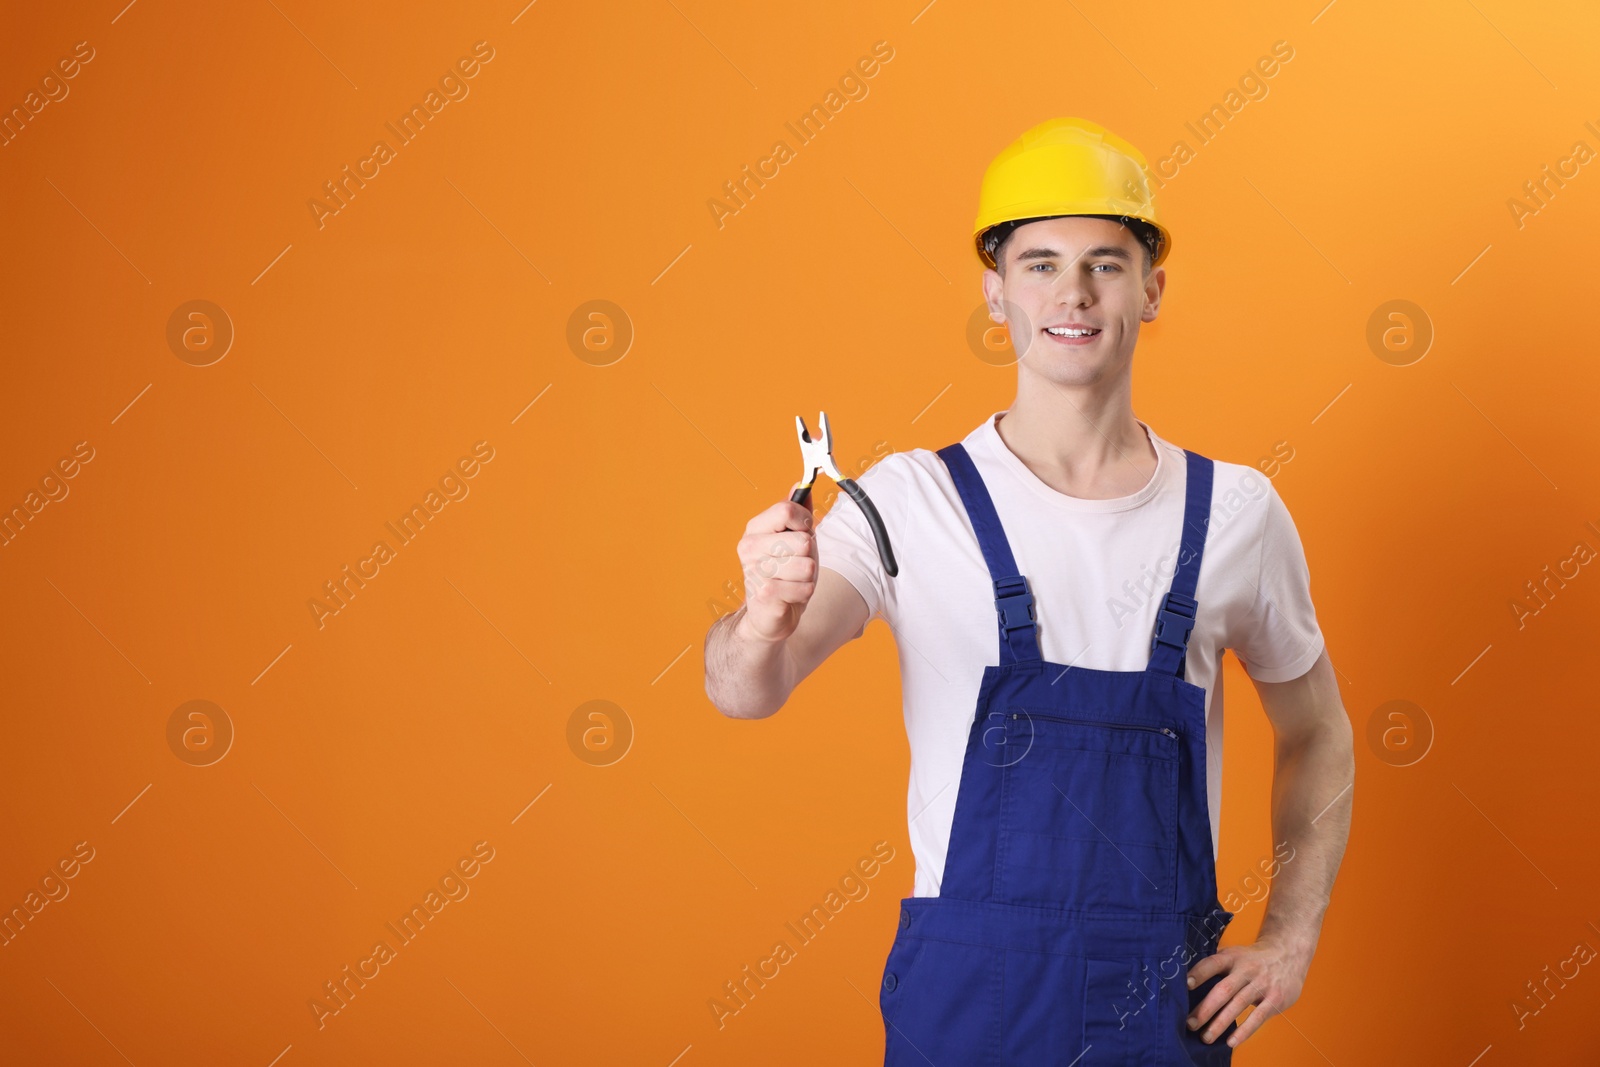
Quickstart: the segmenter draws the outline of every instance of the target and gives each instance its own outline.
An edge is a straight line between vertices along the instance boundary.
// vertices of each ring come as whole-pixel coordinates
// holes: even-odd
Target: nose
[[[1057,273],[1051,284],[1051,294],[1057,305],[1064,308],[1083,307],[1092,303],[1092,291],[1088,283],[1087,272],[1081,268],[1081,256]]]

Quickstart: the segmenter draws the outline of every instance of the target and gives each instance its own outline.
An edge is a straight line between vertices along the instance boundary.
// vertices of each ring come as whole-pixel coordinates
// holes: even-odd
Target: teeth
[[[1083,329],[1083,330],[1064,328],[1047,328],[1047,332],[1057,336],[1074,337],[1082,337],[1091,335],[1100,331],[1093,329]]]

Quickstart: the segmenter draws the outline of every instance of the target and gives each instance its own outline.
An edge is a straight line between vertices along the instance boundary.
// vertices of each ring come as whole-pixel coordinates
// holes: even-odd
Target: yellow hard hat
[[[1171,249],[1171,234],[1157,220],[1144,157],[1136,147],[1096,123],[1076,117],[1049,119],[1024,133],[991,162],[983,178],[973,240],[980,258],[989,269],[996,265],[985,244],[985,233],[998,224],[1017,220],[1066,215],[1115,215],[1141,220],[1156,228],[1161,238],[1152,263],[1161,264]]]

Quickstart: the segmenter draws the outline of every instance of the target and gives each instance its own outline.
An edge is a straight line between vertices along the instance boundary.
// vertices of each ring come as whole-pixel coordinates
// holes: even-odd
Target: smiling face
[[[1027,223],[1014,229],[998,251],[1004,274],[990,269],[983,274],[984,293],[992,316],[1007,324],[1019,359],[1019,374],[1038,374],[1061,385],[1088,385],[1129,371],[1141,323],[1155,320],[1166,276],[1162,266],[1145,273],[1145,249],[1132,230],[1116,221],[1082,216],[1064,216]]]

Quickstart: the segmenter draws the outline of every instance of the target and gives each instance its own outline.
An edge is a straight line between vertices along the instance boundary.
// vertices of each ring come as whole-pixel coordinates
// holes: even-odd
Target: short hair
[[[1154,260],[1160,249],[1161,235],[1159,230],[1143,220],[1124,215],[1106,214],[1096,214],[1077,217],[1098,218],[1121,223],[1132,231],[1143,250],[1144,275],[1148,275],[1153,268]],[[996,264],[995,268],[1003,277],[1004,271],[1003,249],[1012,234],[1021,225],[1046,219],[1073,216],[1040,216],[999,223],[985,232],[983,240],[985,249]]]

